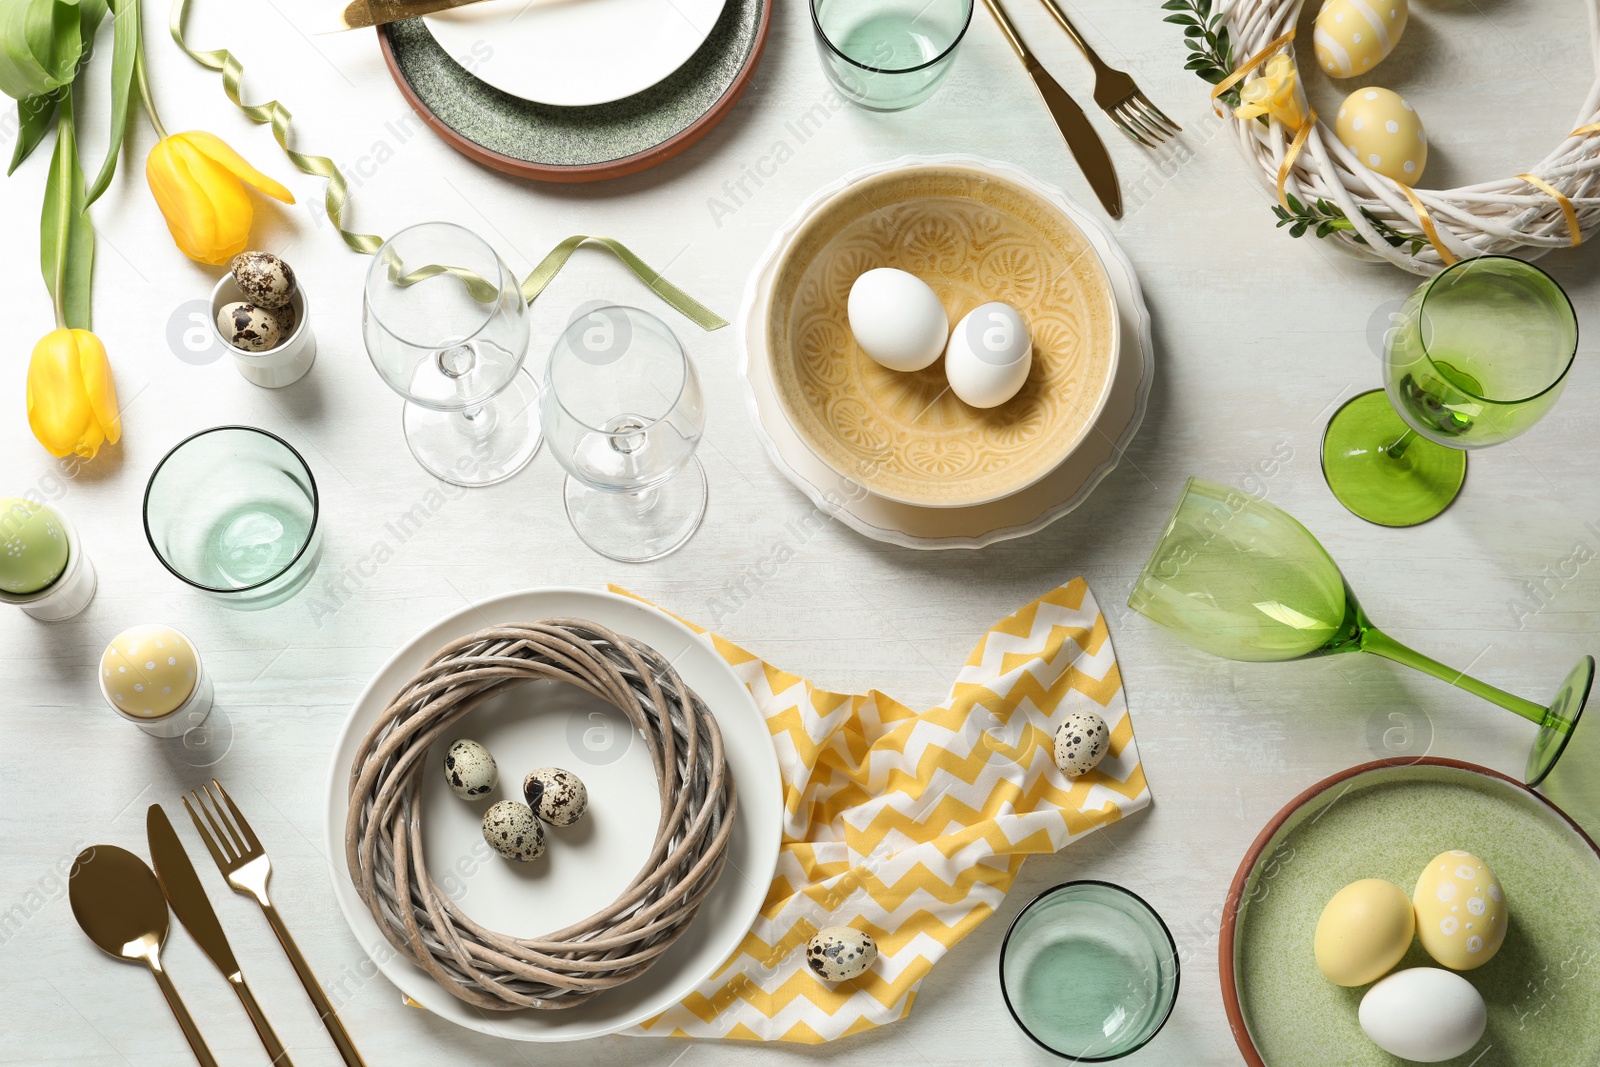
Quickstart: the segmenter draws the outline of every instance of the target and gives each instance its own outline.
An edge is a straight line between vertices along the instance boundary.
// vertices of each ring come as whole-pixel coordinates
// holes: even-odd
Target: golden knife
[[[180,921],[204,952],[222,972],[245,1008],[274,1067],[292,1067],[289,1057],[248,987],[214,910],[193,866],[166,814],[159,804],[152,804],[147,811],[147,832],[154,870],[162,892]]]
[[[360,29],[378,26],[448,10],[479,2],[481,0],[353,0],[342,12],[340,30]]]
[[[1003,33],[1032,78],[1036,88],[1089,183],[1112,218],[1120,217],[1122,210],[1120,187],[1114,165],[1103,143],[1080,107],[1041,65],[1021,37],[1016,27],[997,0],[983,0],[998,23]]]

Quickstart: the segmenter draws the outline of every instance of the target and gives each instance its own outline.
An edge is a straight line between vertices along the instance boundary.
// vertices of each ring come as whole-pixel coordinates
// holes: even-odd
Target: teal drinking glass
[[[1493,687],[1412,650],[1381,631],[1367,617],[1334,561],[1307,528],[1281,509],[1235,488],[1190,478],[1129,598],[1129,606],[1199,650],[1230,660],[1280,661],[1347,652],[1368,652],[1421,671],[1530,720],[1541,727],[1526,763],[1527,784],[1538,785],[1551,775],[1575,733],[1594,678],[1596,660],[1586,654],[1575,665],[1549,705],[1542,705]],[[1573,796],[1591,795],[1600,784],[1600,762],[1576,757],[1564,768],[1560,786]]]
[[[818,51],[829,79],[844,97],[869,110],[898,111],[913,107],[931,96],[947,74],[972,18],[974,0],[811,0],[810,7]]]
[[[310,580],[320,552],[319,497],[314,475],[296,449],[270,432],[243,426],[223,426],[201,431],[178,444],[159,463],[148,481],[143,508],[146,537],[160,562],[182,581],[233,608],[254,609],[270,607],[288,600]]]
[[[1323,441],[1323,473],[1336,498],[1356,515],[1384,526],[1410,526],[1437,516],[1458,494],[1465,478],[1468,450],[1500,444],[1526,431],[1548,413],[1562,393],[1577,352],[1578,324],[1570,299],[1552,277],[1529,263],[1505,256],[1484,256],[1455,263],[1419,286],[1409,298],[1386,341],[1383,388],[1352,397],[1329,421]]]
[[[1067,883],[1045,891],[1027,905],[1012,924],[1002,943],[999,966],[1002,995],[1016,1023],[1036,1044],[1061,1057],[1081,1062],[1100,1062],[1120,1058],[1143,1047],[1156,1035],[1172,1012],[1179,986],[1180,968],[1175,942],[1162,919],[1143,899],[1125,889],[1106,882],[1087,880]]]

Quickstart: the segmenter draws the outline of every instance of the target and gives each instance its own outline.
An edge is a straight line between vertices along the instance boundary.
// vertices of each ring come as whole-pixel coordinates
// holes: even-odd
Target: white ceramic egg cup
[[[17,594],[0,590],[0,602],[18,605],[29,616],[44,622],[64,621],[81,613],[93,599],[97,588],[97,574],[92,562],[85,553],[73,526],[58,510],[50,509],[66,534],[68,545],[68,559],[65,568],[55,581],[41,590],[26,594]]]
[[[214,696],[213,683],[205,669],[198,647],[182,631],[175,631],[195,650],[196,674],[194,687],[185,702],[168,714],[158,717],[146,717],[129,714],[115,705],[106,687],[104,675],[97,671],[102,695],[108,706],[121,718],[133,723],[146,733],[157,737],[168,738],[181,737],[204,722],[212,708]]]
[[[214,340],[233,356],[236,368],[249,381],[264,388],[281,388],[298,380],[310,370],[315,360],[316,344],[309,322],[309,306],[302,289],[298,288],[289,300],[296,313],[295,330],[275,348],[261,352],[247,352],[234,347],[217,327],[217,315],[223,306],[237,302],[249,302],[250,298],[239,288],[231,271],[220,279],[211,293],[209,325]]]

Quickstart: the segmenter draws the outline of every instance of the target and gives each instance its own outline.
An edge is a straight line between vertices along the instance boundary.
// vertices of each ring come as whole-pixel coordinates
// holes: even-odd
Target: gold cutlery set
[[[983,0],[1028,73],[1068,146],[1105,209],[1114,218],[1121,216],[1122,206],[1120,188],[1115,168],[1106,148],[1078,104],[1041,65],[1016,28],[1000,0]],[[1070,21],[1058,0],[1041,0],[1091,65],[1095,75],[1094,100],[1124,133],[1148,147],[1154,147],[1183,129],[1152,104],[1127,73],[1106,65]]]
[[[69,881],[69,900],[77,922],[94,943],[113,957],[145,964],[154,975],[201,1067],[216,1067],[215,1060],[161,962],[161,952],[170,927],[168,907],[238,995],[274,1067],[292,1067],[290,1059],[250,989],[196,871],[168,816],[159,804],[152,804],[147,811],[147,836],[154,870],[135,854],[112,845],[93,845],[79,854]],[[182,801],[218,868],[235,891],[253,897],[261,907],[347,1067],[365,1067],[362,1058],[267,894],[271,864],[256,835],[220,782],[215,781]]]

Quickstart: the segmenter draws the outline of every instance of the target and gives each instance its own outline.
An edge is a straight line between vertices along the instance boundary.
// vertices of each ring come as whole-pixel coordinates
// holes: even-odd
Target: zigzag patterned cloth
[[[627,1033],[646,1035],[819,1043],[893,1022],[908,1015],[920,984],[943,954],[996,910],[1028,854],[1049,852],[1150,803],[1108,629],[1085,582],[1075,578],[998,623],[981,639],[942,705],[919,713],[876,691],[861,695],[832,694],[696,627],[748,686],[771,728],[786,791],[783,847],[762,915],[731,959],[680,1004]],[[804,965],[804,948],[817,929],[845,924],[866,931],[876,940],[881,955],[865,976],[832,988]],[[1068,712],[1096,710],[1111,727],[1111,752],[1094,772],[1074,780],[1061,775],[1053,760],[1053,729]]]

